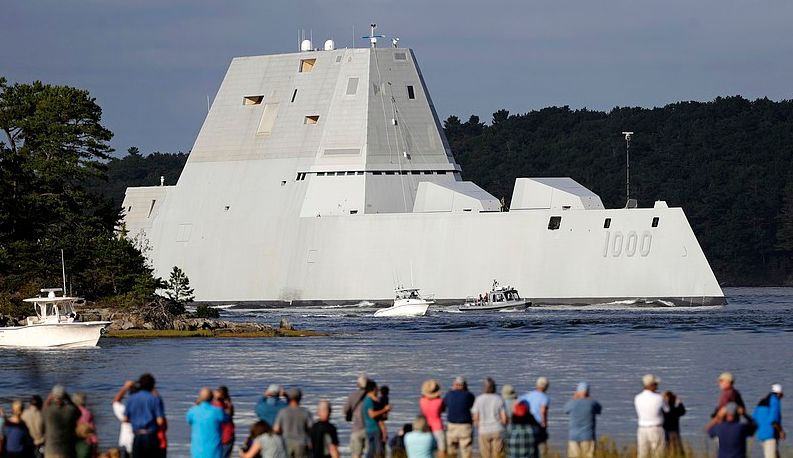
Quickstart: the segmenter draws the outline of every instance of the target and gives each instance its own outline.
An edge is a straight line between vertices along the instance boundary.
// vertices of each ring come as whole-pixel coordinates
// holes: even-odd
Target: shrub
[[[196,309],[195,316],[199,318],[212,318],[214,319],[219,318],[220,314],[218,310],[214,308],[204,304],[199,304]]]

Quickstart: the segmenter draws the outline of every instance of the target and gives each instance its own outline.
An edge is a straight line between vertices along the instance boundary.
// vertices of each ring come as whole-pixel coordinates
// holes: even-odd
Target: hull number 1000
[[[649,231],[644,231],[640,235],[633,231],[628,232],[626,236],[620,231],[605,231],[605,239],[603,249],[603,257],[621,257],[619,256],[632,257],[638,255],[645,257],[650,254],[652,243],[652,233]]]

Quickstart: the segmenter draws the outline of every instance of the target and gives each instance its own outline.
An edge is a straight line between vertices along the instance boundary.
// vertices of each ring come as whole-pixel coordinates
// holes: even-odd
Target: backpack
[[[345,419],[347,422],[351,422],[355,411],[367,395],[365,391],[359,399],[353,406],[350,410],[345,413]]]

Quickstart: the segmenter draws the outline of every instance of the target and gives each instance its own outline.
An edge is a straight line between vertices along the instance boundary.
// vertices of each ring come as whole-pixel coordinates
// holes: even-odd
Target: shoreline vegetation
[[[113,321],[104,336],[112,338],[147,338],[214,337],[254,338],[277,337],[301,337],[324,336],[329,334],[307,330],[296,330],[287,319],[282,319],[277,326],[263,323],[226,321],[218,318],[217,310],[199,304],[196,313],[188,313],[181,303],[165,298],[159,298],[145,306],[125,309],[97,306],[84,308],[80,311],[82,321]]]
[[[134,338],[185,338],[194,337],[217,338],[259,338],[282,337],[306,337],[327,336],[331,334],[316,331],[273,328],[269,330],[252,331],[221,329],[212,330],[208,329],[186,330],[153,330],[141,329],[111,330],[104,334],[104,338],[117,338],[121,339]]]

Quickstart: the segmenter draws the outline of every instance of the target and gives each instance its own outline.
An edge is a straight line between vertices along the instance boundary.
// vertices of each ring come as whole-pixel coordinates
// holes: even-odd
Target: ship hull
[[[305,182],[289,183],[286,190],[271,187],[272,164],[242,161],[234,163],[203,163],[187,167],[179,185],[164,198],[154,224],[144,229],[152,248],[150,254],[157,275],[166,276],[173,266],[180,266],[190,278],[198,301],[219,302],[254,302],[280,304],[335,304],[363,300],[378,302],[389,301],[395,284],[413,282],[442,303],[459,302],[472,294],[471,285],[490,284],[494,278],[514,287],[535,304],[590,304],[626,301],[639,303],[657,301],[677,305],[717,305],[725,303],[724,296],[682,209],[663,206],[656,208],[584,210],[543,209],[485,213],[463,212],[364,214],[301,218],[299,204],[305,193]],[[242,173],[266,178],[249,184],[244,197],[236,190],[234,177]],[[289,194],[273,199],[253,199],[249,197],[273,195],[276,191]],[[558,229],[548,229],[550,217],[561,216]],[[237,211],[207,211],[229,205]],[[605,219],[610,218],[609,228],[604,228]],[[185,237],[185,222],[191,223]]]

